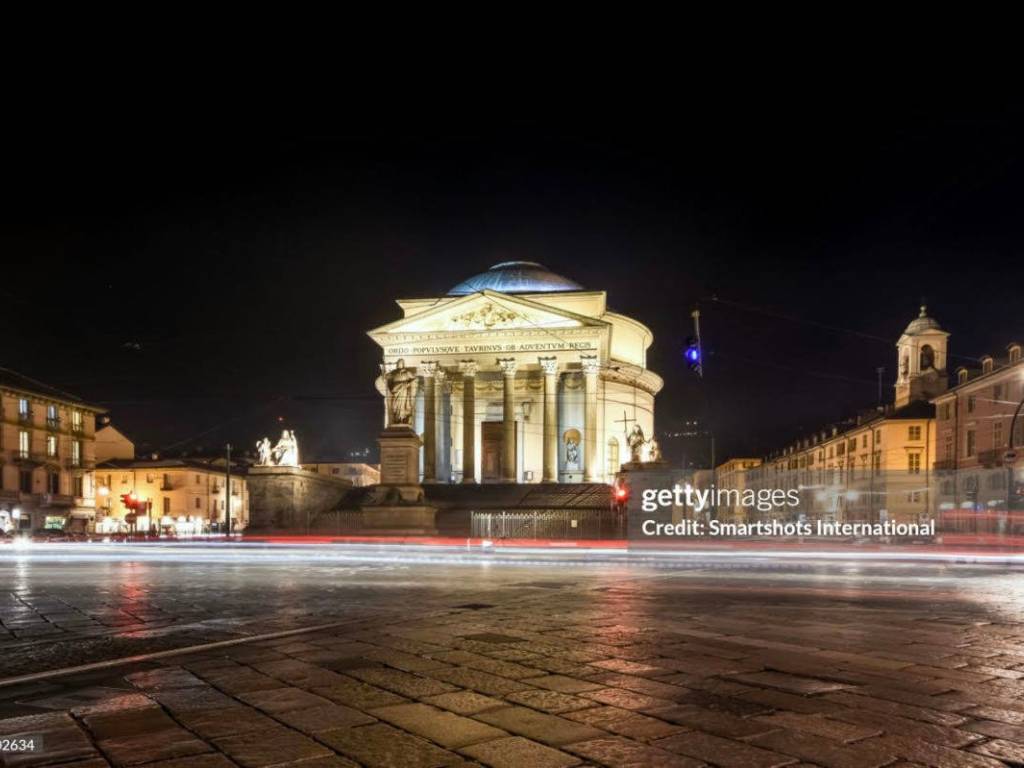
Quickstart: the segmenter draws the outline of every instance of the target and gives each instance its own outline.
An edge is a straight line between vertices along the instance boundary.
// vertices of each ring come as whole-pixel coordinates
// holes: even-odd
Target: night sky
[[[1017,121],[885,114],[873,118],[823,114],[751,115],[708,122],[584,126],[547,120],[502,122],[500,131],[481,125],[407,127],[403,134],[366,125],[348,135],[290,139],[225,136],[24,136],[5,166],[8,220],[1,233],[5,267],[0,287],[7,313],[0,363],[108,407],[115,423],[145,450],[212,450],[229,440],[248,449],[259,435],[297,429],[305,458],[334,458],[375,443],[383,408],[373,386],[379,356],[366,331],[400,316],[394,298],[438,294],[500,260],[536,260],[590,288],[608,290],[610,307],[648,323],[656,335],[648,365],[666,379],[655,417],[659,433],[683,432],[692,419],[714,428],[719,456],[762,453],[877,401],[876,367],[885,366],[885,397],[891,399],[896,340],[925,297],[931,312],[950,333],[953,368],[1024,337],[1020,298],[1024,279],[1024,125]],[[680,357],[696,303],[702,308],[707,378],[700,384]],[[662,441],[671,459],[700,457],[706,439]]]

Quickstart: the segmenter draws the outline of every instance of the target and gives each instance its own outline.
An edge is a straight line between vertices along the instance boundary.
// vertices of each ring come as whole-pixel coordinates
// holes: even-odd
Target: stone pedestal
[[[246,480],[250,504],[250,521],[247,530],[256,531],[285,531],[293,533],[303,533],[317,525],[317,517],[322,513],[333,510],[352,486],[349,480],[306,471],[298,467],[274,466],[257,466],[249,469]]]
[[[401,501],[414,502],[422,500],[422,490],[419,480],[419,451],[422,441],[412,428],[407,426],[398,426],[385,429],[378,439],[380,454],[380,486],[397,489]]]
[[[436,508],[423,504],[424,492],[419,480],[419,451],[422,441],[411,427],[405,425],[386,428],[378,440],[380,451],[380,484],[371,491],[361,509],[362,527],[368,533],[436,534]]]

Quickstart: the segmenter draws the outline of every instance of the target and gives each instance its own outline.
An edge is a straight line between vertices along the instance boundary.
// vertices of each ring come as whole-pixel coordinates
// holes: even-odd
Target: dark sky
[[[1010,119],[900,115],[881,109],[878,114],[762,112],[701,122],[635,120],[619,125],[520,120],[496,129],[468,121],[455,127],[403,121],[404,133],[365,124],[347,135],[289,139],[229,135],[34,135],[11,143],[4,171],[8,219],[1,233],[5,267],[0,288],[8,314],[0,363],[103,404],[137,444],[165,449],[244,445],[284,424],[298,430],[307,456],[329,457],[374,444],[383,408],[373,386],[378,354],[364,331],[398,317],[396,297],[443,294],[454,284],[502,259],[534,259],[590,288],[608,290],[610,306],[647,323],[656,335],[648,363],[667,380],[657,406],[658,432],[673,432],[693,418],[714,426],[720,454],[761,453],[877,400],[876,367],[885,366],[885,397],[891,397],[896,340],[923,298],[950,333],[954,366],[1024,336],[1020,301],[1024,274],[1024,124]],[[696,302],[701,303],[708,356],[703,389],[681,360]],[[697,444],[671,443],[670,453],[696,455]]]

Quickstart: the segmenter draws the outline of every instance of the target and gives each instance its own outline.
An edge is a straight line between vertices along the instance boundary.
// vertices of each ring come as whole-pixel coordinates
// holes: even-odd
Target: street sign
[[[1004,453],[1003,458],[1003,462],[1007,465],[1011,465],[1015,464],[1018,458],[1018,452],[1015,450],[1009,450]]]

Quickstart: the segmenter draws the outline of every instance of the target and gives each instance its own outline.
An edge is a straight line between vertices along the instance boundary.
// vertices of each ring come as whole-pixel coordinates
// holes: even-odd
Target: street
[[[8,766],[82,761],[75,765],[266,766],[303,761],[313,766],[573,766],[756,766],[1001,765],[1024,761],[1022,573],[1002,566],[721,556],[679,559],[582,552],[473,552],[440,548],[71,545],[2,551],[0,569],[6,586],[0,605],[0,739],[34,737],[41,746],[30,752],[4,753]]]

